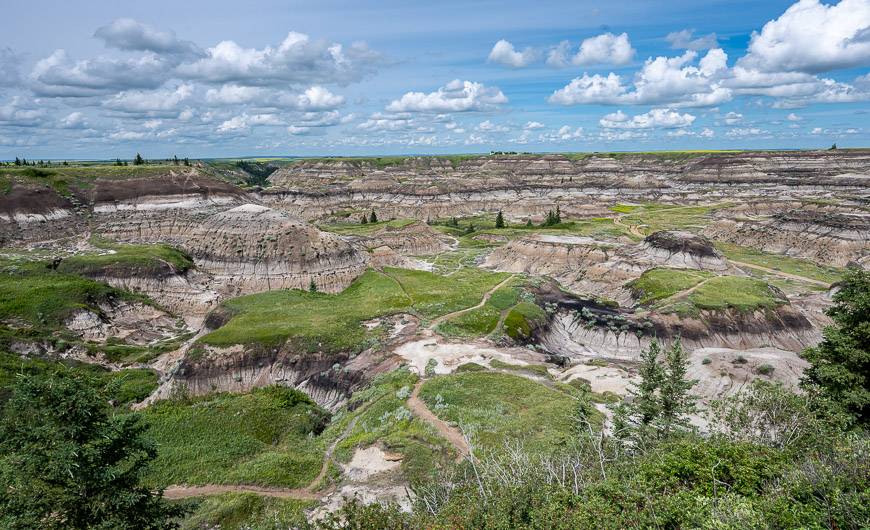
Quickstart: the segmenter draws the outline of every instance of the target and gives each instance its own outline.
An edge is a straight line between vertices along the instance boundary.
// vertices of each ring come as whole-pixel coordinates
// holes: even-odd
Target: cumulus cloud
[[[297,106],[302,109],[309,110],[329,110],[341,106],[344,102],[344,97],[339,95],[334,94],[329,90],[320,86],[314,86],[305,90],[305,92],[297,97]]]
[[[760,32],[753,32],[747,54],[737,63],[747,68],[768,72],[785,72],[792,71],[818,73],[870,64],[870,3],[866,0],[842,0],[837,4],[827,5],[815,0],[799,0],[785,11],[780,17],[765,24]]]
[[[620,65],[630,63],[636,51],[632,48],[627,32],[617,35],[608,32],[600,35],[583,40],[577,53],[572,56],[571,45],[569,41],[564,41],[552,49],[548,56],[547,63],[553,66],[562,67],[570,65],[583,66],[598,64],[607,64]]]
[[[741,122],[743,119],[743,115],[739,113],[733,111],[728,113],[724,116],[724,120],[727,125],[734,125]]]
[[[697,52],[689,51],[678,57],[659,57],[647,59],[642,69],[635,75],[633,91],[624,85],[620,76],[612,72],[607,76],[585,74],[571,81],[568,85],[554,92],[548,100],[552,103],[563,105],[590,104],[664,104],[684,106],[712,106],[732,99],[731,91],[720,83],[727,70],[727,55],[720,49],[714,49],[707,52],[700,60],[697,66],[692,64],[698,56]]]
[[[93,36],[104,41],[106,47],[129,51],[149,51],[161,54],[187,54],[196,55],[201,53],[196,45],[189,41],[179,40],[171,30],[160,30],[144,24],[129,18],[120,18],[105,26],[98,28]]]
[[[493,47],[488,57],[488,61],[515,68],[519,68],[527,66],[536,60],[539,54],[535,49],[528,47],[521,52],[514,49],[514,45],[507,40],[501,39]]]
[[[503,125],[496,124],[486,119],[477,126],[477,130],[485,132],[496,132],[500,133],[503,132],[507,132],[511,129]]]
[[[672,49],[704,50],[718,47],[718,39],[716,33],[712,33],[697,37],[694,36],[694,30],[686,29],[669,33],[665,38],[670,44]]]
[[[359,80],[374,71],[381,61],[381,56],[362,43],[355,43],[349,46],[320,40],[314,40],[304,33],[290,32],[278,46],[267,46],[263,49],[245,48],[230,40],[225,40],[206,50],[203,57],[195,61],[182,64],[177,67],[178,74],[187,78],[217,83],[236,83],[259,86],[287,84],[330,83],[345,84]]]
[[[788,121],[795,122],[801,121],[802,119],[801,117],[794,113],[789,113],[786,118]]]
[[[436,91],[427,94],[420,92],[408,92],[398,99],[393,101],[385,109],[390,112],[456,112],[490,110],[508,102],[508,98],[496,87],[488,87],[480,83],[455,79]]]
[[[151,91],[124,91],[106,100],[103,104],[106,108],[121,112],[135,114],[145,114],[166,111],[174,111],[180,103],[190,97],[193,92],[193,87],[188,84],[183,84],[174,89],[163,89]]]
[[[87,127],[85,116],[82,112],[76,112],[78,111],[70,113],[60,121],[59,126],[64,129],[81,129]]]
[[[249,130],[253,125],[264,125],[277,126],[283,124],[279,117],[273,114],[242,114],[225,121],[218,126],[217,132],[222,133],[245,131]]]
[[[651,111],[630,117],[621,111],[609,114],[600,119],[599,123],[602,127],[610,129],[641,129],[664,128],[678,128],[690,126],[695,121],[696,117],[687,113],[681,114],[675,110],[671,109],[652,109]]]
[[[40,125],[45,114],[45,110],[35,106],[33,102],[19,96],[15,96],[6,102],[0,105],[0,124],[5,126],[22,127],[31,127]]]
[[[524,130],[534,130],[541,129],[545,127],[542,123],[535,121],[528,121],[524,126]]]
[[[59,49],[47,57],[38,61],[30,74],[30,79],[33,83],[33,89],[36,94],[44,96],[77,97],[102,95],[130,89],[158,88],[167,80],[171,66],[167,61],[153,53],[146,53],[138,57],[121,59],[104,58],[74,61],[70,59],[65,50]]]
[[[225,84],[218,89],[214,88],[210,89],[206,92],[206,101],[211,104],[226,105],[236,105],[249,103],[263,96],[264,91],[261,87],[255,87],[243,86],[235,84]]]

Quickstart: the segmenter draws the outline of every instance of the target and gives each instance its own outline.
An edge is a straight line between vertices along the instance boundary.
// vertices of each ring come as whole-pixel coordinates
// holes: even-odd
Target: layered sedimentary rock
[[[695,268],[719,272],[730,270],[727,263],[705,238],[687,232],[669,231],[653,233],[638,245],[624,240],[602,241],[582,236],[534,235],[519,238],[495,250],[487,256],[482,266],[496,270],[510,272],[521,272],[552,277],[572,291],[615,301],[622,305],[634,305],[631,291],[625,287],[626,283],[640,276],[645,270],[655,267]]]
[[[365,270],[368,262],[362,253],[336,235],[324,232],[285,212],[251,204],[247,204],[212,215],[187,229],[180,243],[194,258],[199,268],[213,275],[216,281],[236,286],[240,293],[246,293],[285,288],[308,288],[312,282],[322,291],[338,292]]]
[[[431,228],[427,224],[418,221],[402,227],[385,227],[363,241],[369,248],[376,248],[382,246],[386,246],[399,253],[407,256],[430,255],[436,254],[449,249],[452,239]]]
[[[385,216],[435,218],[503,209],[512,217],[540,216],[558,202],[567,215],[598,215],[616,201],[675,201],[684,202],[749,200],[762,194],[784,201],[806,198],[866,196],[870,177],[870,151],[850,150],[845,151],[721,153],[685,157],[633,154],[615,156],[593,155],[578,157],[559,155],[505,155],[454,160],[435,157],[410,158],[393,165],[382,166],[366,160],[302,161],[277,171],[269,177],[274,186],[263,192],[261,199],[269,204],[280,206],[309,219],[327,216],[342,210],[376,208]]]
[[[705,234],[713,238],[770,252],[808,259],[825,265],[844,266],[850,263],[870,264],[870,213],[842,213],[814,210],[794,210],[786,212],[777,213],[768,219],[758,220],[719,220],[705,230]]]

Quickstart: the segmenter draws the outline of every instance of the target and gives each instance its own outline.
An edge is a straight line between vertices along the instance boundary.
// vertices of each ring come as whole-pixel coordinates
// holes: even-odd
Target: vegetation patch
[[[696,307],[700,309],[711,310],[735,309],[741,311],[750,311],[758,309],[770,309],[788,302],[770,286],[764,282],[753,278],[730,276],[718,276],[710,279],[689,295],[689,301]]]
[[[532,303],[523,301],[511,309],[505,318],[504,323],[504,329],[506,334],[511,338],[518,341],[524,341],[530,339],[536,329],[546,324],[547,315],[543,309]]]
[[[842,279],[844,272],[841,268],[818,265],[810,261],[777,254],[768,253],[753,249],[723,242],[716,242],[715,245],[718,250],[729,259],[768,268],[786,273],[830,283],[834,283]]]
[[[627,286],[642,305],[647,305],[670,297],[680,292],[693,287],[706,279],[711,278],[713,274],[705,271],[689,269],[655,268],[646,271],[638,278],[628,283]]]
[[[186,253],[167,245],[143,245],[121,244],[102,239],[95,239],[91,241],[96,246],[111,252],[102,254],[81,254],[64,259],[56,266],[59,272],[89,276],[148,277],[162,277],[172,274],[181,274],[193,267],[193,260]]]
[[[344,223],[319,224],[318,228],[325,231],[336,233],[342,235],[371,236],[383,229],[387,228],[398,229],[403,228],[416,222],[414,219],[396,219],[384,221],[360,223],[362,222],[353,222],[359,220],[360,216],[369,215],[370,211],[359,211],[356,215],[352,214],[347,215],[350,222]]]
[[[228,493],[186,502],[183,504],[191,513],[180,523],[183,530],[199,530],[205,528],[218,528],[222,530],[235,530],[289,528],[299,528],[305,525],[304,511],[316,505],[313,501],[275,498],[248,493]]]
[[[224,393],[194,398],[184,398],[159,401],[142,412],[150,436],[158,445],[160,453],[149,469],[148,482],[155,486],[166,486],[172,484],[253,484],[266,486],[303,487],[313,480],[321,468],[324,448],[317,437],[328,422],[330,416],[302,392],[287,387],[273,386],[255,390],[244,395]]]
[[[552,378],[548,370],[546,365],[536,364],[530,364],[522,365],[503,362],[497,359],[490,360],[490,367],[494,369],[508,370],[527,373],[548,379]]]
[[[436,377],[426,382],[421,389],[420,395],[430,409],[443,419],[457,424],[463,431],[472,433],[473,441],[479,448],[495,451],[503,450],[505,441],[509,439],[522,439],[527,449],[545,451],[565,443],[572,437],[573,417],[576,404],[573,397],[521,376],[495,372],[467,372]]]

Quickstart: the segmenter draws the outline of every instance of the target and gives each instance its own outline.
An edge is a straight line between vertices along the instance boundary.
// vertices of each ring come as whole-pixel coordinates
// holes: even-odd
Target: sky
[[[0,159],[80,159],[131,158],[137,151],[147,158],[327,155],[382,155],[510,151],[529,152],[813,148],[870,146],[870,0],[728,1],[508,1],[504,0],[378,1],[179,0],[117,1],[28,0],[3,6],[7,24],[0,36]]]

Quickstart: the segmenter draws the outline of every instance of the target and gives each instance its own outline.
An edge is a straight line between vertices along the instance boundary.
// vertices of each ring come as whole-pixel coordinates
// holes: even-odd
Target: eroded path
[[[826,282],[812,278],[785,272],[759,265],[728,259],[727,260],[728,262],[739,267],[744,267],[758,270],[784,278],[818,285],[826,288],[830,288],[830,284]]]
[[[466,313],[483,307],[494,293],[497,290],[502,287],[516,276],[512,274],[507,278],[496,285],[492,288],[484,295],[479,303],[473,306],[449,313],[433,319],[428,327],[429,330],[433,330],[439,324],[444,321]]]
[[[407,402],[409,408],[415,416],[432,426],[442,437],[449,441],[458,453],[458,459],[462,459],[470,454],[470,450],[467,442],[465,438],[459,430],[436,416],[419,397],[419,391],[425,381],[421,378],[415,385],[411,394]]]

